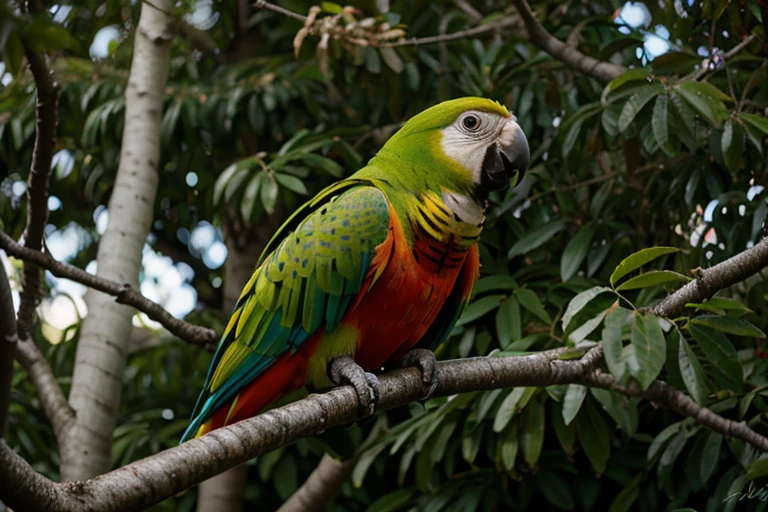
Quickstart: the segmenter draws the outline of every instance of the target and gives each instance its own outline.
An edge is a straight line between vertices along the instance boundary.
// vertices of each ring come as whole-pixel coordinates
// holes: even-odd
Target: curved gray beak
[[[528,167],[530,160],[530,149],[525,135],[512,115],[502,130],[496,143],[487,148],[482,170],[481,185],[486,192],[503,190],[507,188],[511,179],[516,176],[516,183],[520,183]]]

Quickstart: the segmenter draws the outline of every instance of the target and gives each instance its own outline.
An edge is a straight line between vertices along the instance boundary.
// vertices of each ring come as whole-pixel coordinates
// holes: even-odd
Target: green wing
[[[339,323],[352,300],[357,294],[370,268],[377,246],[386,240],[389,232],[389,205],[383,193],[359,180],[337,184],[325,190],[291,217],[271,241],[256,270],[242,292],[211,364],[204,388],[198,400],[191,424],[181,441],[194,435],[202,424],[218,409],[234,398],[240,390],[272,364],[277,358],[289,351],[294,352],[322,325],[329,331]]]

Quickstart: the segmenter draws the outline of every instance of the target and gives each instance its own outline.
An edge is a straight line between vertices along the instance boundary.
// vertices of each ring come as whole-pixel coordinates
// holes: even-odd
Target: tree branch
[[[712,297],[718,291],[733,285],[753,275],[768,265],[768,236],[752,247],[708,269],[700,269],[695,279],[665,298],[655,305],[646,310],[651,314],[671,318],[675,317],[681,314],[685,308],[685,304],[702,302]]]
[[[318,394],[215,431],[101,476],[86,481],[57,484],[42,477],[0,441],[0,497],[10,506],[22,510],[132,511],[146,508],[201,481],[264,453],[335,426],[349,423],[363,418],[354,390],[347,385],[322,394]],[[460,393],[520,386],[545,386],[574,383],[614,387],[612,377],[593,371],[603,355],[599,345],[578,360],[559,360],[569,349],[559,349],[518,357],[484,357],[438,362],[438,385],[433,396],[448,396]],[[706,425],[721,429],[762,449],[768,448],[768,440],[745,425],[732,424],[662,383],[655,383],[646,391],[627,389],[626,393],[638,393],[684,414],[689,414]],[[410,368],[380,375],[380,411],[394,408],[422,398],[426,392],[418,370]]]
[[[0,231],[0,249],[4,249],[8,255],[27,261],[32,262],[49,271],[55,276],[73,280],[94,289],[116,297],[116,302],[131,306],[144,313],[150,318],[160,323],[170,332],[176,336],[192,344],[204,346],[208,350],[214,349],[218,339],[216,333],[211,329],[189,323],[174,317],[158,304],[146,298],[140,293],[127,284],[121,284],[86,272],[74,266],[55,260],[50,254],[25,247],[15,241],[5,233]]]
[[[16,348],[17,338],[15,315],[13,300],[3,261],[0,261],[0,441],[4,437],[11,397],[11,389],[13,373],[13,355]]]
[[[387,47],[418,46],[453,41],[467,38],[483,34],[489,32],[514,27],[523,29],[523,25],[519,16],[506,16],[500,19],[472,28],[451,33],[434,36],[419,38],[408,38],[392,43],[385,43],[380,46]]]
[[[16,358],[28,374],[36,389],[46,415],[52,424],[57,441],[60,447],[67,442],[67,434],[75,419],[74,412],[67,401],[49,363],[33,340],[26,339],[19,342],[16,347]]]
[[[276,512],[320,512],[326,509],[327,504],[338,492],[341,486],[351,473],[358,461],[357,457],[341,460],[335,458],[325,453],[320,462],[300,488],[279,508]]]
[[[36,120],[36,134],[31,166],[27,183],[28,200],[27,205],[27,222],[24,235],[24,246],[37,251],[41,248],[45,224],[48,216],[48,200],[49,178],[55,145],[59,89],[46,63],[45,55],[31,48],[29,42],[25,40],[24,45],[26,55],[37,89]],[[23,275],[23,288],[19,310],[17,328],[21,338],[26,338],[30,333],[35,310],[40,298],[40,271],[37,265],[25,261]]]
[[[757,34],[751,34],[738,44],[722,56],[722,61],[726,62],[738,54],[759,37]],[[709,59],[707,59],[702,67],[691,75],[691,80],[701,80],[709,73],[721,68]]]
[[[519,12],[528,31],[530,41],[546,52],[572,69],[593,77],[603,83],[607,83],[628,70],[622,66],[597,60],[582,53],[575,48],[569,46],[554,37],[539,23],[526,0],[512,0]]]
[[[506,16],[500,19],[472,28],[452,33],[420,38],[407,38],[393,42],[382,42],[377,45],[380,47],[391,47],[418,46],[453,41],[462,39],[505,28],[514,27],[524,28],[519,16],[515,15],[513,16]],[[254,4],[254,8],[261,9],[265,9],[297,20],[306,23],[309,17],[270,3],[264,0],[257,0]],[[360,44],[360,39],[349,38],[345,40],[352,44]]]
[[[725,418],[698,404],[686,394],[659,380],[655,381],[644,391],[635,383],[627,387],[616,384],[614,377],[597,369],[582,382],[589,386],[615,390],[625,395],[647,399],[682,415],[694,418],[699,423],[727,437],[730,436],[738,438],[754,446],[763,451],[768,451],[768,439],[748,427],[745,422],[737,422]]]
[[[144,509],[199,482],[259,455],[329,428],[358,420],[363,418],[353,387],[345,386],[304,399],[235,424],[214,431],[206,435],[87,481],[57,484],[43,478],[4,444],[0,442],[0,496],[9,506],[21,510],[127,511]],[[433,396],[449,396],[459,393],[517,386],[543,386],[577,382],[593,369],[601,351],[593,349],[580,360],[557,360],[567,349],[555,350],[519,357],[483,357],[438,363],[438,385]],[[380,376],[380,411],[394,408],[422,398],[427,391],[417,369],[408,368]]]

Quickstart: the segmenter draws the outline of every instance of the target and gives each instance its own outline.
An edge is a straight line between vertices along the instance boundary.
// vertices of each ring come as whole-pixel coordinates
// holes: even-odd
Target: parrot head
[[[507,189],[513,177],[519,183],[528,167],[530,152],[527,140],[515,117],[503,105],[485,98],[469,97],[447,101],[434,106],[411,118],[382,148],[382,153],[391,152],[415,163],[426,157],[440,165],[414,165],[414,172],[440,174],[434,177],[444,183],[452,183],[461,189],[470,190],[477,198],[485,198],[489,192]],[[415,154],[414,148],[419,148],[420,155]]]

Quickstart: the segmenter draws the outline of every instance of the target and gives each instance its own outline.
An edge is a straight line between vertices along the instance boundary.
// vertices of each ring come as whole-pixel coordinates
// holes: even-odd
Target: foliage
[[[758,1],[645,2],[648,29],[631,27],[610,18],[618,4],[606,1],[572,4],[536,3],[538,17],[559,40],[575,40],[581,52],[631,68],[604,87],[589,77],[576,74],[527,43],[520,32],[499,30],[445,44],[375,48],[332,38],[323,49],[321,37],[307,32],[294,53],[294,37],[303,24],[268,11],[250,10],[248,19],[238,19],[235,0],[215,3],[216,20],[205,32],[223,49],[221,63],[177,37],[162,124],[163,155],[151,246],[191,266],[201,301],[194,320],[220,328],[221,289],[211,286],[222,270],[207,268],[183,236],[204,220],[218,226],[259,224],[269,215],[284,215],[332,180],[357,169],[402,121],[441,99],[474,94],[500,100],[516,114],[533,148],[531,171],[517,188],[492,196],[481,247],[484,277],[476,284],[475,298],[439,356],[445,358],[485,355],[513,356],[565,345],[585,347],[602,340],[608,369],[621,383],[646,387],[658,377],[715,411],[765,434],[768,405],[764,332],[768,325],[768,286],[757,277],[702,304],[691,304],[682,317],[663,320],[642,310],[691,278],[689,269],[709,266],[741,251],[759,239],[768,208],[766,185],[768,66],[759,38],[728,59],[724,55],[752,33],[760,33],[765,10]],[[696,422],[611,391],[573,385],[480,392],[433,400],[378,416],[375,422],[334,430],[251,461],[246,500],[274,510],[305,480],[325,450],[340,456],[362,456],[332,510],[525,510],[542,507],[570,510],[655,510],[691,507],[701,510],[760,510],[758,500],[722,500],[768,472],[752,447],[701,427]],[[64,3],[56,8],[73,8],[56,23],[46,14],[29,23],[9,7],[0,8],[12,34],[3,45],[3,63],[13,79],[0,90],[0,171],[6,172],[0,202],[3,229],[18,237],[25,222],[25,198],[11,189],[28,174],[34,137],[34,88],[22,65],[21,39],[33,39],[48,52],[62,90],[57,149],[73,157],[57,159],[50,190],[64,205],[50,214],[48,235],[75,224],[85,233],[72,263],[85,267],[94,258],[98,236],[93,213],[107,202],[118,164],[131,40],[141,3]],[[153,333],[157,343],[131,355],[113,448],[116,466],[176,444],[204,378],[209,357],[195,348]],[[351,15],[419,38],[464,29],[514,13],[504,1],[473,2],[483,19],[475,20],[455,2],[393,1],[384,15],[375,10],[391,3],[360,1]],[[58,457],[52,434],[31,386],[20,369],[15,376],[10,443],[43,474],[57,477]],[[66,341],[46,350],[66,393],[78,334],[76,323]],[[105,58],[90,59],[87,46],[98,30],[112,24],[121,32]],[[654,31],[668,34],[671,50],[653,59],[642,42]],[[192,510],[196,494],[192,490],[159,506],[157,510]],[[290,0],[280,5],[307,14],[312,2]],[[324,2],[319,18],[341,15],[340,6]],[[177,15],[193,12],[198,4],[184,1]]]

